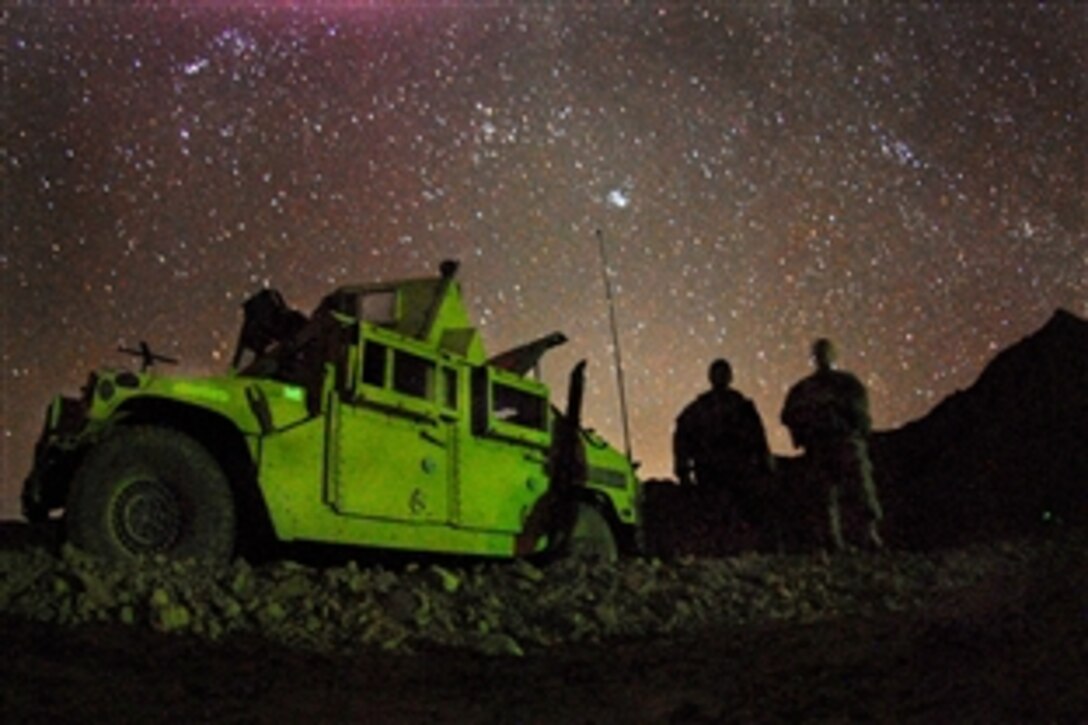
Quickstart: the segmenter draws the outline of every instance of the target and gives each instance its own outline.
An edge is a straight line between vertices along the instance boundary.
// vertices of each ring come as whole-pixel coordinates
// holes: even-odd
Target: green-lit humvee
[[[264,290],[245,302],[245,318],[230,372],[213,378],[160,375],[159,358],[142,345],[142,371],[97,370],[77,398],[59,397],[51,404],[22,497],[25,518],[38,522],[63,509],[66,534],[75,545],[103,556],[122,558],[161,553],[173,557],[229,558],[240,542],[261,531],[279,541],[318,542],[420,551],[509,557],[542,553],[586,553],[610,558],[634,546],[640,521],[638,484],[631,461],[579,423],[584,363],[572,372],[566,411],[551,406],[547,387],[529,374],[545,351],[566,340],[558,332],[489,359],[463,304],[455,263],[446,262],[437,277],[343,287],[328,295],[309,317],[289,308],[274,290]]]

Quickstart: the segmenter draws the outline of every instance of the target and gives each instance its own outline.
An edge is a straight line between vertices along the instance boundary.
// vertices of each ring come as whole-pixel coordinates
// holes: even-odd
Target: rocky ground
[[[745,555],[726,558],[628,559],[614,565],[567,561],[551,564],[445,561],[281,561],[255,566],[239,561],[222,569],[155,561],[113,568],[18,526],[5,526],[0,559],[0,709],[6,721],[344,721],[556,722],[843,721],[1084,721],[1088,713],[1088,537],[1085,531],[1056,529],[1044,536],[925,553]]]

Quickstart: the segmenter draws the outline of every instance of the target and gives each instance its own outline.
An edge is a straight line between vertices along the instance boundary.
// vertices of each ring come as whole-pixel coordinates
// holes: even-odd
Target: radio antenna
[[[597,237],[601,264],[602,277],[609,310],[610,328],[613,345],[613,354],[618,392],[625,451],[625,455],[629,461],[633,460],[629,429],[623,366],[617,325],[615,305],[608,270],[608,266],[604,236],[601,229],[597,229],[595,233]]]

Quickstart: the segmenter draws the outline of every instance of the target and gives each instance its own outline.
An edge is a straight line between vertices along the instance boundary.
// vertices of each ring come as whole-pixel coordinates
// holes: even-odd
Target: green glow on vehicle
[[[57,398],[49,408],[48,429],[54,432],[86,407],[86,419],[71,429],[81,436],[57,454],[97,444],[100,433],[125,416],[135,416],[141,426],[171,425],[175,416],[199,423],[186,429],[197,445],[226,456],[218,463],[247,469],[253,479],[236,482],[261,499],[277,539],[485,556],[516,556],[539,552],[564,539],[557,527],[569,524],[554,512],[556,496],[574,495],[599,502],[621,526],[638,526],[638,485],[630,461],[598,436],[586,433],[581,441],[588,475],[583,492],[552,487],[557,423],[548,386],[517,369],[490,361],[451,272],[448,276],[342,287],[323,301],[304,325],[299,335],[265,351],[245,347],[257,360],[222,377],[180,378],[148,373],[134,386],[110,372],[85,400]],[[103,386],[116,384],[113,396],[102,395]]]
[[[205,400],[212,402],[225,403],[230,402],[231,398],[229,391],[220,388],[216,388],[189,381],[180,380],[172,382],[172,389],[178,396],[195,398]]]

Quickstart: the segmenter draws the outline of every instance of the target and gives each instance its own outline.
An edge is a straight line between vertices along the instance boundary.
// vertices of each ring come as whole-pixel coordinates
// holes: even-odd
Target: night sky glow
[[[1058,306],[1088,316],[1088,5],[1075,2],[913,3],[753,0],[745,2],[296,3],[307,8],[205,3],[139,10],[117,3],[6,4],[4,22],[4,234],[0,257],[2,355],[0,516],[14,516],[45,406],[55,392],[75,394],[92,367],[132,363],[115,349],[147,339],[155,350],[181,359],[181,373],[210,373],[227,367],[246,295],[270,284],[306,311],[337,284],[433,274],[441,258],[458,257],[468,300],[492,354],[559,328],[572,340],[545,359],[544,374],[561,402],[570,365],[589,358],[586,421],[623,447],[596,230],[604,232],[626,376],[634,452],[646,477],[668,473],[672,418],[704,386],[707,362],[721,354],[733,361],[737,387],[755,399],[777,453],[791,451],[778,418],[786,388],[808,371],[807,345],[818,335],[832,336],[842,347],[842,362],[870,386],[876,427],[891,428],[923,415],[946,395],[970,384],[997,350],[1038,329]]]

